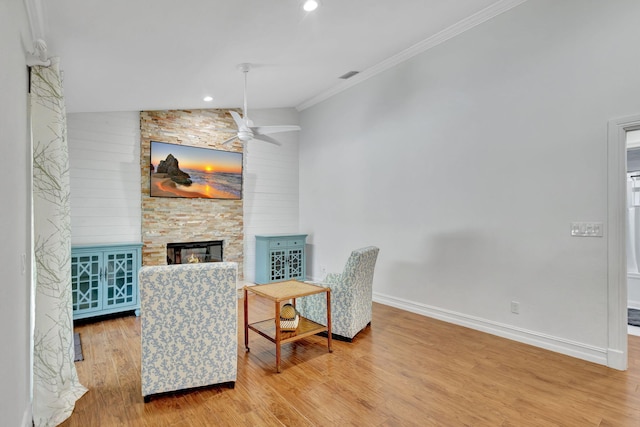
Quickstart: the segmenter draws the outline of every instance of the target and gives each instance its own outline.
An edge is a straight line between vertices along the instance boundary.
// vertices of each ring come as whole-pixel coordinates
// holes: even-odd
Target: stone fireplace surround
[[[223,240],[224,261],[238,263],[238,281],[243,280],[244,243],[243,200],[235,200],[170,198],[150,197],[150,140],[172,143],[242,152],[242,145],[237,141],[229,146],[221,146],[228,134],[212,132],[210,128],[233,128],[234,122],[227,110],[213,109],[209,110],[181,110],[141,111],[140,116],[141,152],[141,175],[142,237],[143,242],[142,257],[142,265],[167,265],[167,243]]]

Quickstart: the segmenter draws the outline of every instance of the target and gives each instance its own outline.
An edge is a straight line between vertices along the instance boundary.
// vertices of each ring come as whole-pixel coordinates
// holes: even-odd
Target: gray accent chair
[[[357,334],[371,323],[372,315],[372,284],[375,266],[379,250],[375,245],[354,250],[351,254],[342,274],[331,273],[321,282],[315,284],[331,288],[332,336],[337,339],[350,342]],[[326,325],[326,300],[324,294],[318,294],[297,299],[297,308],[302,316],[321,324]]]

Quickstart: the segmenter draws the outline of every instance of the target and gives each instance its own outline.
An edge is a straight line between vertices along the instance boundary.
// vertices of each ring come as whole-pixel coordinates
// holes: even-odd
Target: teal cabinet
[[[296,234],[294,235],[256,235],[256,284],[262,284],[293,279],[298,280],[305,280],[306,274],[306,258],[305,256],[306,234]]]
[[[136,316],[139,312],[138,271],[141,265],[141,250],[142,244],[133,244],[73,246],[71,254],[71,274],[73,319],[79,319],[132,310],[136,310]]]

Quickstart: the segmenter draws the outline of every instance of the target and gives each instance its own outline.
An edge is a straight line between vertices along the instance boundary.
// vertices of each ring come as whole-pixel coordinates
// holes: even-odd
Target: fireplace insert
[[[167,243],[167,265],[196,262],[223,262],[223,240],[216,241],[191,242]]]

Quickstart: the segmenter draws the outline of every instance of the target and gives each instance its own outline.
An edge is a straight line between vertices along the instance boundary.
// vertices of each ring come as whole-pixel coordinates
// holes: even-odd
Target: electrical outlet
[[[571,236],[576,237],[603,237],[603,222],[572,222],[571,225],[570,232]]]
[[[511,312],[514,314],[519,314],[519,302],[513,301],[512,300],[510,305],[511,307]]]

